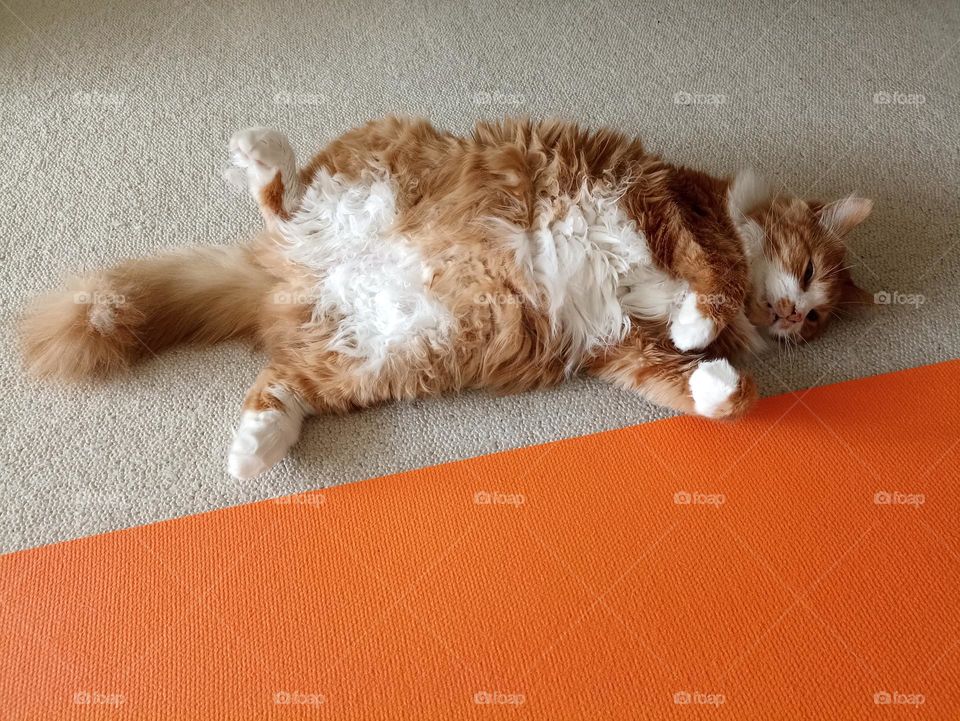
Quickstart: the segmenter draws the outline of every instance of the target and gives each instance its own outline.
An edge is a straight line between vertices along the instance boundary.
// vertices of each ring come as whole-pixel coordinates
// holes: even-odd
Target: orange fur
[[[212,247],[180,250],[155,257],[129,261],[89,277],[70,280],[65,290],[52,292],[35,300],[25,314],[20,327],[25,362],[30,373],[42,377],[57,377],[74,380],[120,370],[145,355],[152,355],[177,342],[211,342],[255,334],[265,297],[277,280],[256,263],[250,249],[239,247]]]
[[[265,211],[276,215],[282,219],[287,219],[291,216],[284,206],[284,195],[285,189],[281,174],[277,173],[273,180],[262,189],[260,202]]]

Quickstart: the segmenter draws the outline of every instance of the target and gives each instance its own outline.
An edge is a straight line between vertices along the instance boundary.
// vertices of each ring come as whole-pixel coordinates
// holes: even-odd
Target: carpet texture
[[[0,348],[0,550],[11,550],[504,449],[653,420],[666,415],[638,398],[588,381],[512,399],[473,394],[311,422],[292,457],[264,478],[241,485],[224,472],[225,451],[242,397],[264,360],[241,346],[178,350],[146,363],[118,381],[79,391],[25,382],[12,339],[12,323],[27,297],[55,285],[64,275],[178,245],[232,242],[250,235],[260,221],[248,198],[228,191],[220,177],[230,133],[250,124],[277,125],[289,134],[302,157],[362,120],[394,111],[425,115],[442,127],[465,132],[477,118],[513,113],[561,115],[634,133],[671,159],[724,173],[749,164],[797,194],[833,198],[855,190],[876,200],[875,214],[852,238],[856,277],[892,301],[838,326],[813,346],[756,361],[757,372],[766,395],[960,356],[960,241],[958,237],[960,5],[950,1],[849,5],[827,2],[565,3],[549,8],[536,3],[290,2],[0,0],[0,136],[0,243],[3,342]]]
[[[332,718],[343,719],[524,718],[549,719],[954,719],[960,709],[959,563],[960,362],[952,362],[765,399],[749,420],[713,427],[701,419],[676,418],[111,533],[0,557],[0,689],[4,718]],[[677,455],[676,438],[691,439],[687,454]]]

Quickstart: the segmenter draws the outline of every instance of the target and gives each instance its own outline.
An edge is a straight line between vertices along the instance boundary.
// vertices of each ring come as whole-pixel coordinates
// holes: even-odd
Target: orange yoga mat
[[[960,361],[766,399],[749,419],[729,426],[681,418],[404,473],[305,495],[242,506],[0,557],[0,719],[117,718],[156,719],[398,719],[469,718],[612,719],[960,719]]]

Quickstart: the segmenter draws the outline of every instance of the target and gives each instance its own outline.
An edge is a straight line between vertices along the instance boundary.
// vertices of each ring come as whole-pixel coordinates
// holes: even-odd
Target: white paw
[[[277,130],[260,127],[254,127],[238,131],[230,139],[229,148],[233,165],[245,169],[251,188],[257,190],[270,182],[279,170],[289,182],[295,174],[296,169],[294,152],[286,136]]]
[[[738,386],[740,377],[738,371],[725,359],[714,360],[701,362],[691,375],[689,379],[689,388],[694,401],[695,410],[697,414],[712,418],[719,416],[718,412],[730,399],[736,391]]]
[[[717,327],[714,320],[703,315],[697,306],[697,295],[691,291],[685,297],[678,308],[672,316],[669,332],[672,342],[678,350],[683,351],[695,350],[704,348],[713,341],[717,333]]]
[[[275,410],[265,411],[246,411],[242,414],[240,423],[229,450],[227,463],[228,471],[231,475],[240,480],[248,480],[271,468],[284,457],[299,435],[301,421],[299,417],[286,412]]]

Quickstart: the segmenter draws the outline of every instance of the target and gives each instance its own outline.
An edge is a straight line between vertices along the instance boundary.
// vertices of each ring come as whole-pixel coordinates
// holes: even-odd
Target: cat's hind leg
[[[298,439],[303,419],[314,411],[298,391],[271,366],[262,372],[246,395],[240,421],[229,450],[227,464],[229,474],[241,480],[250,479],[268,470],[281,460]]]
[[[229,143],[231,158],[237,172],[245,175],[245,181],[251,195],[258,203],[267,225],[272,226],[276,218],[287,220],[299,207],[305,190],[299,178],[294,151],[287,137],[279,131],[270,128],[254,127],[239,131],[232,136]]]

